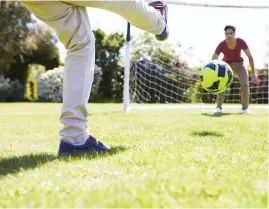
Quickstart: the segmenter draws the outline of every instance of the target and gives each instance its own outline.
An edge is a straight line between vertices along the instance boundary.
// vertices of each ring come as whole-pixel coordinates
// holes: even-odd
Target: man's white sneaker
[[[222,109],[218,107],[217,107],[214,113],[215,115],[220,114],[222,113]]]
[[[250,109],[248,108],[246,109],[244,109],[243,112],[245,114],[251,114],[252,113]]]

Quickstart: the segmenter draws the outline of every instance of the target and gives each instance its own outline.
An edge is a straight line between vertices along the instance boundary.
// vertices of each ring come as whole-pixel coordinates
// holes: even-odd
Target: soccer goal
[[[252,109],[259,108],[268,108],[268,77],[269,55],[269,10],[265,0],[265,5],[255,4],[236,5],[234,3],[230,5],[216,4],[217,1],[207,1],[211,3],[199,3],[199,1],[189,1],[185,2],[174,0],[176,1],[166,1],[169,5],[169,11],[175,18],[175,11],[182,15],[178,17],[178,21],[171,21],[171,15],[169,20],[170,32],[178,35],[178,42],[187,42],[186,46],[174,47],[178,58],[169,60],[169,53],[162,53],[172,45],[177,46],[176,40],[162,45],[161,49],[154,46],[161,43],[153,42],[154,38],[148,38],[149,45],[142,44],[144,42],[134,44],[130,39],[130,24],[128,24],[127,31],[127,41],[125,50],[125,65],[123,107],[124,113],[133,110],[178,109],[210,109],[215,108],[216,95],[208,92],[201,88],[199,73],[200,69],[211,57],[218,43],[224,39],[224,33],[223,29],[226,24],[234,24],[237,28],[237,36],[246,40],[253,54],[258,74],[261,81],[258,86],[252,84],[250,78],[250,101]],[[226,92],[225,107],[231,109],[240,108],[240,97],[241,97],[239,80],[235,77],[233,83]],[[247,22],[241,21],[248,15],[260,20],[253,25],[246,26]],[[196,68],[193,66],[188,66],[188,62],[196,63]],[[134,53],[140,53],[140,56],[133,58]],[[243,56],[247,68],[248,62],[247,58]],[[248,27],[250,32],[245,33]],[[243,2],[241,1],[230,1],[233,2]]]

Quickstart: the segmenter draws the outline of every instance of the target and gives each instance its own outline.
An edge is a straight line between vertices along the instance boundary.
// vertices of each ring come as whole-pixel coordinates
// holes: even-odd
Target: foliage
[[[0,73],[4,74],[9,77],[19,79],[22,83],[26,83],[28,75],[28,65],[31,63],[44,64],[48,70],[59,65],[59,55],[56,43],[57,41],[55,34],[50,29],[34,19],[34,17],[19,1],[1,1],[0,4],[0,64]]]
[[[29,73],[29,77],[28,75],[25,91],[25,99],[28,101],[37,101],[38,99],[38,90],[37,79],[39,76],[40,75],[46,71],[46,70],[45,66],[36,64],[30,64],[28,68]]]
[[[62,102],[63,81],[63,67],[59,67],[52,70],[50,70],[40,75],[37,80],[38,84],[38,97],[40,101],[53,102]]]
[[[113,33],[107,36],[104,31],[99,29],[94,32],[96,40],[96,56],[95,61],[97,66],[101,67],[102,71],[102,79],[100,83],[100,87],[98,92],[100,100],[107,101],[111,101],[118,102],[122,100],[123,84],[123,74],[124,70],[122,66],[120,65],[119,60],[121,59],[120,55],[120,51],[123,46],[124,42],[124,38],[122,34],[117,33]]]
[[[60,64],[60,59],[59,50],[57,46],[58,45],[58,41],[55,31],[50,28],[46,25],[40,22],[37,22],[37,23],[33,25],[34,31],[32,31],[32,35],[28,38],[33,42],[31,43],[35,43],[35,47],[33,51],[32,52],[32,57],[30,57],[30,63],[40,64],[41,65],[45,66],[46,70],[53,69],[54,67],[58,67]]]
[[[156,41],[154,37],[148,33],[144,33],[132,41],[132,53],[131,62],[134,63],[141,59],[148,58],[149,60],[151,56],[156,50],[160,44],[160,43]],[[156,53],[155,54],[156,56]]]
[[[7,73],[9,70],[12,64],[16,63],[18,58],[22,63],[26,61],[23,55],[29,55],[29,52],[33,49],[33,45],[26,44],[26,39],[30,32],[29,28],[25,25],[32,22],[31,13],[23,7],[20,2],[14,1],[0,1],[0,26],[1,24],[0,31],[0,63],[1,67],[0,69],[0,73]]]
[[[6,76],[0,75],[0,102],[18,102],[23,100],[24,96],[24,88],[18,79],[12,80],[9,78],[4,77]]]
[[[62,102],[63,100],[62,96],[63,90],[63,84],[64,68],[65,67],[61,66],[59,67],[41,74],[37,79],[38,89],[38,97],[39,101],[44,102]],[[98,99],[98,94],[99,86],[102,74],[102,69],[97,66],[95,66],[95,77],[92,88],[92,93],[90,98],[91,100]]]
[[[173,65],[174,62],[180,58],[176,55],[176,48],[181,46],[179,45],[175,45],[177,46],[175,47],[166,43],[157,42],[154,36],[148,33],[144,33],[137,38],[133,40],[132,46],[133,50],[131,60],[132,64],[139,60],[147,58],[147,59],[151,60],[155,63],[162,66]]]

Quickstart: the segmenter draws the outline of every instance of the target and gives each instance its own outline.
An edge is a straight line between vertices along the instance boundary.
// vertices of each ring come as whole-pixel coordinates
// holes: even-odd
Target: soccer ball
[[[218,60],[213,60],[210,62],[201,69],[200,76],[201,84],[203,88],[209,92],[220,93],[226,90],[231,84],[233,80],[233,72],[231,68],[226,62]]]

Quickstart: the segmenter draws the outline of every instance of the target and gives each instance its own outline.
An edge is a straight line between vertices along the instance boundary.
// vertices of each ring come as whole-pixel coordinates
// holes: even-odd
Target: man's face
[[[227,29],[225,32],[226,40],[230,40],[234,39],[235,35],[235,32],[231,29]]]

